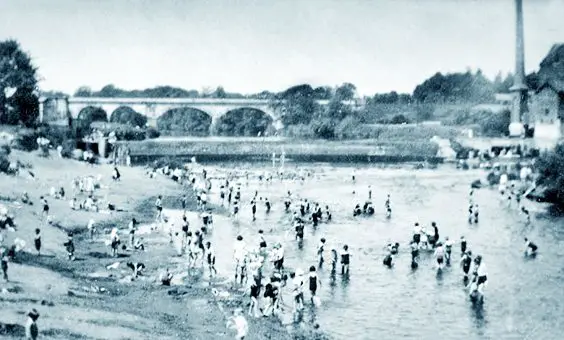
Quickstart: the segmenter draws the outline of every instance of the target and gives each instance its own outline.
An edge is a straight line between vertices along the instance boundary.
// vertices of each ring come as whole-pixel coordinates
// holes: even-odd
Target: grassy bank
[[[132,158],[148,158],[160,156],[181,157],[188,157],[195,156],[199,159],[214,157],[218,160],[241,160],[246,157],[252,157],[269,160],[275,152],[278,156],[284,151],[288,159],[302,159],[334,161],[348,160],[359,161],[365,159],[369,161],[384,161],[388,159],[414,161],[436,157],[439,146],[427,140],[415,141],[398,141],[366,140],[339,142],[316,140],[294,140],[275,138],[227,138],[223,139],[217,138],[168,138],[146,141],[127,143],[131,151]]]
[[[5,243],[10,244],[16,237],[26,241],[25,250],[17,255],[15,261],[9,264],[10,282],[0,282],[2,313],[0,317],[0,335],[7,339],[22,339],[26,312],[35,307],[41,315],[39,321],[40,337],[44,339],[124,339],[128,338],[147,339],[212,339],[233,338],[226,330],[224,316],[210,296],[209,289],[197,281],[173,288],[156,285],[154,279],[172,261],[173,249],[159,238],[145,237],[148,252],[126,252],[119,258],[111,258],[104,240],[108,239],[106,232],[113,226],[124,228],[131,217],[135,217],[142,223],[153,220],[153,204],[155,195],[163,195],[165,209],[178,207],[177,198],[185,189],[164,177],[148,178],[139,168],[121,168],[122,182],[114,183],[111,179],[111,167],[103,165],[93,166],[74,161],[55,158],[47,159],[28,153],[13,152],[9,159],[32,165],[31,174],[24,170],[17,176],[0,175],[1,203],[14,215],[17,226],[16,232],[8,232]],[[102,187],[94,192],[97,199],[114,204],[121,212],[99,213],[71,210],[66,200],[48,198],[53,224],[49,225],[41,213],[40,196],[48,194],[51,187],[64,187],[68,197],[71,195],[71,182],[76,176],[102,176]],[[129,270],[108,271],[105,267],[117,261],[137,261],[145,263],[147,267],[145,278],[130,282],[123,281]],[[278,326],[261,320],[260,324],[251,322],[249,339],[276,339],[287,338],[287,334]],[[76,261],[69,261],[63,244],[68,230],[75,231]],[[41,256],[37,256],[33,249],[34,228],[41,228],[43,248]],[[91,241],[84,232],[91,217],[96,221],[98,235]],[[16,203],[23,192],[27,192],[34,204],[24,205]],[[126,235],[122,232],[122,240],[126,241]]]

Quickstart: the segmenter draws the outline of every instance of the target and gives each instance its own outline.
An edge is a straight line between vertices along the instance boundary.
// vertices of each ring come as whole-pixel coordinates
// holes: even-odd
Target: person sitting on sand
[[[134,262],[136,263],[131,262],[127,262],[126,266],[133,270],[133,277],[136,278],[140,275],[142,275],[144,270],[145,270],[146,266],[142,263]]]
[[[112,178],[114,181],[119,181],[121,177],[121,175],[117,167],[114,167],[113,171]]]
[[[22,204],[34,205],[33,204],[33,202],[31,201],[27,192],[24,192],[22,195],[21,200]]]
[[[166,286],[170,286],[173,276],[174,275],[170,273],[168,267],[165,272],[166,273],[161,274],[160,279],[162,285]]]
[[[144,251],[145,249],[143,241],[143,238],[139,238],[137,239],[136,239],[134,247],[135,250],[139,250]]]
[[[248,321],[244,318],[242,309],[238,308],[238,309],[234,310],[233,315],[228,322],[227,325],[228,328],[235,329],[237,332],[235,339],[240,340],[244,340],[248,332]]]

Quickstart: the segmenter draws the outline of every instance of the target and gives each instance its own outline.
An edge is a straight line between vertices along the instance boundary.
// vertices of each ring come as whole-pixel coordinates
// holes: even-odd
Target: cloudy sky
[[[0,40],[16,38],[32,56],[42,78],[41,87],[46,90],[61,90],[71,93],[82,84],[98,89],[109,82],[126,89],[143,88],[166,84],[191,89],[222,86],[228,91],[248,93],[266,90],[278,91],[293,85],[306,82],[316,86],[353,82],[362,94],[389,91],[411,92],[418,83],[437,72],[463,71],[467,68],[481,68],[485,74],[493,77],[499,71],[508,72],[514,68],[514,0],[192,0],[0,0]],[[553,44],[564,41],[564,0],[524,0],[525,19],[526,71],[534,70]]]

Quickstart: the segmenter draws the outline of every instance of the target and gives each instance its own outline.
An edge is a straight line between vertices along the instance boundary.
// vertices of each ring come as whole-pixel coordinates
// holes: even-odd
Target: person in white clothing
[[[237,279],[244,264],[244,260],[246,255],[246,245],[243,240],[243,238],[240,234],[238,237],[237,235],[237,240],[234,245],[234,250],[235,272],[235,280],[237,283]]]
[[[487,270],[481,255],[478,255],[475,259],[476,271],[475,271],[477,291],[482,295],[483,289],[487,281]]]
[[[230,319],[227,324],[227,327],[230,328],[235,329],[237,333],[235,337],[235,339],[240,340],[244,340],[248,332],[248,323],[247,321],[242,314],[242,310],[241,309],[237,309],[233,312],[233,316]]]

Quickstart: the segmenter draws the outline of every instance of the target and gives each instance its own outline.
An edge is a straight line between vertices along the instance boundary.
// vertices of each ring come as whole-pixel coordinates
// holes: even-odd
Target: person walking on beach
[[[73,235],[72,233],[68,233],[68,237],[67,242],[66,242],[63,244],[67,250],[68,258],[70,261],[74,261],[75,259],[74,255],[75,249],[74,243],[73,240]]]
[[[35,340],[38,338],[39,332],[38,327],[36,322],[39,317],[39,313],[36,309],[32,309],[27,315],[27,321],[25,327],[25,336],[26,340]]]
[[[156,221],[160,221],[162,218],[162,212],[163,208],[162,201],[162,197],[163,196],[159,195],[156,200],[155,202],[156,212],[157,210],[156,217]]]
[[[118,248],[121,242],[118,235],[118,230],[117,228],[113,228],[110,235],[110,244],[112,251],[112,256],[115,257],[116,257],[118,252]]]
[[[210,241],[206,242],[206,252],[205,250],[209,271],[209,276],[212,277],[215,275],[217,275],[217,271],[215,267],[215,263],[216,259],[215,252],[212,246]]]
[[[41,238],[40,229],[38,228],[35,229],[34,245],[37,252],[38,256],[40,256],[41,244]]]
[[[48,217],[49,213],[49,209],[50,209],[47,201],[42,195],[41,197],[43,209],[42,212],[43,216]]]
[[[91,240],[94,239],[95,231],[96,230],[95,225],[95,221],[92,219],[90,219],[87,226],[87,229],[89,232]]]
[[[3,247],[1,248],[0,249],[0,263],[3,275],[3,279],[7,282],[9,281],[8,274],[8,261],[9,263],[8,249],[7,249]]]
[[[137,222],[135,218],[132,218],[132,219],[129,224],[129,237],[130,245],[131,249],[134,249],[135,241],[135,235],[137,224]]]

